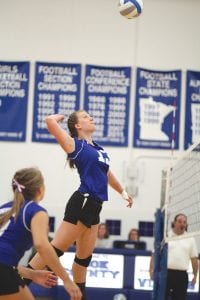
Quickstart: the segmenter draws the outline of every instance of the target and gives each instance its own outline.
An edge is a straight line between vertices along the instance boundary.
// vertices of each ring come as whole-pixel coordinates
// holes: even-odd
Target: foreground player
[[[71,298],[71,300],[81,300],[81,293],[79,288],[73,283],[60,263],[58,258],[53,248],[49,242],[47,237],[48,229],[48,216],[44,208],[43,208],[37,203],[43,199],[45,189],[43,177],[40,171],[36,168],[25,168],[16,172],[13,178],[12,185],[14,196],[13,201],[6,203],[0,207],[0,299],[5,300],[34,300],[34,298],[25,284],[25,282],[22,277],[27,277],[37,282],[33,275],[37,275],[37,271],[33,271],[23,267],[18,267],[18,263],[24,254],[24,252],[32,246],[32,240],[37,250],[47,265],[51,268],[53,272],[63,280],[64,286]],[[50,271],[49,278],[46,283],[51,285],[52,275]],[[38,284],[40,280],[38,276]]]
[[[82,299],[86,299],[85,292],[86,272],[91,260],[97,236],[98,226],[100,220],[99,215],[104,201],[108,200],[108,184],[124,198],[128,202],[127,206],[131,208],[133,200],[123,189],[123,188],[109,169],[109,157],[102,147],[93,141],[92,137],[95,127],[93,119],[88,113],[83,110],[79,110],[70,115],[68,121],[68,125],[70,136],[58,123],[64,119],[64,115],[52,115],[46,118],[47,127],[49,131],[56,139],[68,156],[70,167],[76,167],[79,174],[81,183],[77,191],[76,190],[67,203],[63,221],[55,234],[52,244],[57,248],[57,252],[60,257],[76,240],[76,254],[72,269],[74,281],[77,283],[81,290],[83,295]],[[44,264],[38,254],[30,261],[30,265],[35,269],[43,268]]]

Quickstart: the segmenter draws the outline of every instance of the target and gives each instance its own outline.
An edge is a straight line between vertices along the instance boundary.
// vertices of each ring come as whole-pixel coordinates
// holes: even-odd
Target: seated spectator
[[[110,248],[112,247],[112,243],[110,239],[109,229],[108,228],[106,224],[104,223],[100,223],[98,229],[97,237],[96,242],[96,243],[95,247],[98,248]]]
[[[127,240],[117,240],[113,241],[113,248],[129,249],[142,250],[146,250],[146,242],[142,241],[140,241],[139,230],[135,228],[133,228],[129,231]]]
[[[139,233],[138,229],[134,228],[132,228],[129,232],[128,236],[128,240],[131,241],[139,241],[140,239]]]

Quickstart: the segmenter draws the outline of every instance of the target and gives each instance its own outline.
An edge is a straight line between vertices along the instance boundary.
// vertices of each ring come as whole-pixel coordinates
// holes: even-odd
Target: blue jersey
[[[102,201],[108,200],[108,178],[107,174],[109,169],[109,158],[107,154],[102,147],[95,143],[93,145],[89,144],[86,140],[83,140],[75,138],[75,152],[68,154],[68,158],[74,161],[80,176],[80,182],[81,180],[80,186],[78,190],[82,193],[87,193]]]
[[[17,266],[19,261],[23,256],[25,251],[31,248],[33,244],[31,231],[30,226],[32,218],[36,212],[42,211],[46,211],[46,210],[33,201],[25,201],[24,205],[21,208],[18,216],[15,221],[13,215],[10,219],[4,226],[0,228],[0,263],[12,266]],[[12,207],[12,202],[10,202],[5,204],[0,207],[0,213],[6,212],[8,210]]]

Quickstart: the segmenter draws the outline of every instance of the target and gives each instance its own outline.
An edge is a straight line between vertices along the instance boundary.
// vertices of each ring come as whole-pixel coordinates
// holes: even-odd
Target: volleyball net
[[[162,171],[161,190],[161,204],[155,216],[154,241],[154,277],[153,300],[165,300],[165,293],[167,273],[167,263],[168,241],[176,239],[183,238],[182,236],[173,238],[169,237],[168,234],[171,230],[171,226],[175,216],[181,213],[187,216],[188,229],[187,230],[187,237],[196,236],[200,235],[200,139],[198,142],[192,145],[189,149],[185,151],[183,155],[176,159],[173,156],[169,167]]]
[[[187,216],[188,230],[188,236],[195,236],[200,235],[200,140],[194,144],[187,150],[184,153],[181,157],[171,163],[170,167],[163,173],[166,177],[162,180],[165,184],[165,203],[163,207],[165,215],[164,234],[164,239],[166,242],[170,240],[167,233],[171,230],[171,225],[176,215],[182,213]]]

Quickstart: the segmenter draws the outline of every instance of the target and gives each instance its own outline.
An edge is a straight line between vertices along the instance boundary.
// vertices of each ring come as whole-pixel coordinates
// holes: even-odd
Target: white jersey
[[[188,270],[191,258],[198,257],[198,252],[195,240],[193,237],[187,237],[187,232],[181,235],[181,237],[184,237],[183,238],[168,242],[168,260],[167,267],[168,269],[181,270],[185,271]],[[180,235],[176,235],[172,230],[169,234],[169,237],[173,237],[180,236]]]

